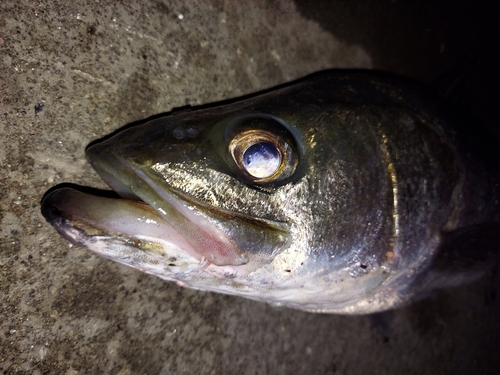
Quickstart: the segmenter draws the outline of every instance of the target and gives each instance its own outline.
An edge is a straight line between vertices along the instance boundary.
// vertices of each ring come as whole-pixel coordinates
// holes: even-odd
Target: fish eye
[[[277,171],[281,164],[281,156],[278,148],[272,143],[267,141],[263,141],[254,144],[248,147],[243,153],[243,165],[248,173],[255,178],[267,178],[273,175]]]
[[[297,155],[292,141],[282,132],[255,128],[253,129],[240,129],[240,131],[233,135],[229,143],[229,151],[240,174],[247,180],[252,183],[263,184],[278,182],[290,176],[294,171],[297,164]]]

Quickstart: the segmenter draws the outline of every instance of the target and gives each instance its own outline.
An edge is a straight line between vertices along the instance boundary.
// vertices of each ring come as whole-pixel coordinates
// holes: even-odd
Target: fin
[[[395,314],[394,310],[390,310],[372,314],[367,316],[369,320],[372,327],[380,333],[383,337],[385,342],[389,341],[389,339],[393,336],[395,323]]]
[[[442,234],[442,240],[436,257],[432,266],[427,273],[425,273],[415,282],[424,290],[439,288],[451,287],[469,283],[481,277],[491,270],[500,260],[500,223],[492,222],[466,227]]]

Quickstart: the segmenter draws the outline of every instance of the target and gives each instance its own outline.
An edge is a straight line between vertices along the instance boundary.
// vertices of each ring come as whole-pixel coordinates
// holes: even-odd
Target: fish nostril
[[[179,127],[173,130],[173,135],[176,139],[180,140],[185,138],[186,134],[185,130],[182,128]]]

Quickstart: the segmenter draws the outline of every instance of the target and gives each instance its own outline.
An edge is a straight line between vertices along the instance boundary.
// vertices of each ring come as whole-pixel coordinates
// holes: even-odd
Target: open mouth
[[[192,263],[238,266],[247,263],[247,259],[239,252],[235,244],[223,232],[210,222],[193,206],[182,201],[172,193],[160,188],[143,172],[122,160],[122,164],[135,173],[128,175],[141,180],[139,196],[133,192],[107,172],[100,173],[108,184],[114,188],[125,199],[104,197],[86,193],[67,187],[54,190],[42,200],[42,213],[63,237],[76,244],[91,248],[100,239],[114,239],[136,247],[148,253],[163,250],[164,255],[175,253],[177,258],[180,251],[191,258]],[[152,202],[151,206],[144,201]]]
[[[160,277],[166,280],[177,282],[180,286],[187,286],[192,278],[210,264],[203,254],[196,250],[188,240],[146,203],[136,200],[104,197],[86,193],[67,187],[52,191],[44,198],[42,204],[42,213],[46,219],[59,233],[64,238],[77,245],[85,247],[104,257]]]

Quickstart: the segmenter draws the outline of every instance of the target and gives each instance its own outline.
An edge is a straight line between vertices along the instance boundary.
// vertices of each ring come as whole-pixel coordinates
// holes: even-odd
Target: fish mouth
[[[211,210],[208,215],[205,207],[174,191],[144,169],[96,144],[87,149],[87,158],[96,171],[121,198],[111,198],[90,194],[67,187],[56,189],[45,196],[42,202],[42,214],[61,235],[72,243],[86,247],[108,258],[155,274],[168,280],[180,281],[167,273],[188,272],[209,266],[223,267],[226,275],[230,269],[239,274],[247,274],[264,263],[268,263],[280,252],[289,246],[291,237],[286,224],[263,219],[249,218],[236,214]],[[231,221],[238,227],[248,226],[249,237],[256,233],[267,237],[268,249],[255,253],[231,234],[235,231],[224,226]]]
[[[193,276],[207,268],[209,264],[198,251],[177,231],[146,203],[138,200],[111,198],[86,193],[72,188],[64,187],[52,191],[42,200],[42,214],[61,236],[76,245],[82,246],[104,257],[147,273],[153,274],[169,281],[176,281],[179,285],[194,287],[190,281]],[[226,270],[223,274],[227,275],[232,272]]]

